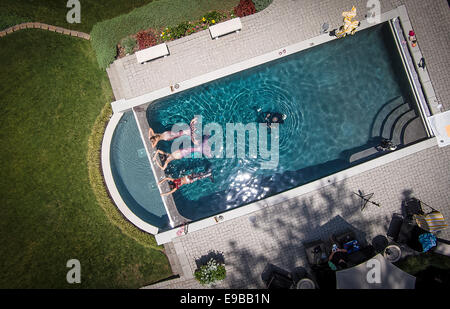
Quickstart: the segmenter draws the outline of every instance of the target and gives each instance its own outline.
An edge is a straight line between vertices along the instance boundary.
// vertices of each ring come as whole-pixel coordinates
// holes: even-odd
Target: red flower
[[[137,39],[138,45],[140,50],[143,49],[156,45],[157,41],[156,37],[153,34],[142,31],[141,31],[137,33]]]
[[[250,0],[240,0],[240,3],[234,8],[234,12],[238,17],[242,17],[254,14],[256,11],[254,3]]]

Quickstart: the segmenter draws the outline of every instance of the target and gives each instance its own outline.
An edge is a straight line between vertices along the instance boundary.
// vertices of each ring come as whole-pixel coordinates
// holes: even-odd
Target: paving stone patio
[[[393,213],[402,214],[402,202],[409,197],[417,197],[429,205],[440,210],[446,218],[450,218],[450,147],[442,148],[435,146],[391,163],[328,186],[320,190],[291,199],[287,202],[269,207],[263,210],[180,237],[173,242],[178,254],[183,260],[187,261],[192,272],[196,269],[196,260],[212,251],[216,251],[223,254],[227,270],[227,279],[214,287],[221,288],[265,288],[260,276],[268,262],[291,272],[295,267],[307,265],[303,243],[318,239],[327,240],[332,233],[350,227],[359,231],[359,236],[370,242],[376,235],[386,235]],[[153,285],[148,288],[203,288],[190,276],[182,276],[181,278]],[[368,193],[374,193],[373,200],[381,204],[380,208],[369,204],[361,213],[359,199],[352,193],[359,190]],[[439,237],[450,240],[450,229],[438,233]],[[180,260],[182,267],[184,262]]]
[[[350,225],[369,241],[379,234],[385,235],[393,213],[402,213],[401,204],[408,197],[413,196],[442,211],[445,217],[450,218],[450,147],[442,148],[435,146],[375,169],[260,211],[177,238],[168,248],[171,262],[177,272],[181,272],[181,278],[152,285],[148,288],[202,288],[192,277],[197,259],[213,251],[223,253],[227,267],[227,279],[216,286],[220,288],[264,288],[261,276],[263,269],[269,262],[287,270],[306,265],[303,242],[320,238],[327,239],[331,233]],[[242,19],[243,29],[240,33],[226,36],[218,40],[212,40],[206,30],[169,43],[170,56],[144,65],[138,64],[133,54],[115,62],[108,71],[116,99],[132,98],[283,47],[318,35],[323,23],[328,22],[332,30],[341,24],[341,12],[356,5],[359,19],[363,19],[366,12],[366,1],[360,0],[274,0],[273,4],[262,12]],[[446,0],[427,1],[413,0],[383,0],[381,4],[382,13],[405,4],[428,68],[431,80],[439,102],[445,110],[450,110],[450,55],[448,51],[450,39],[447,32],[450,27],[449,8]],[[359,200],[351,193],[358,190],[374,194],[374,200],[382,204],[380,209],[370,204],[362,213],[359,208]],[[440,237],[450,239],[450,230],[440,232]]]

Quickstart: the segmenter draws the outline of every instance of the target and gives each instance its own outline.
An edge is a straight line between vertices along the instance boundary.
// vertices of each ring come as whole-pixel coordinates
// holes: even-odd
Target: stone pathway
[[[0,31],[0,37],[3,37],[14,32],[24,29],[41,29],[59,33],[76,37],[82,38],[88,40],[90,40],[90,35],[86,33],[73,30],[66,29],[64,28],[37,22],[26,22],[28,23],[23,23],[13,26],[2,31]]]

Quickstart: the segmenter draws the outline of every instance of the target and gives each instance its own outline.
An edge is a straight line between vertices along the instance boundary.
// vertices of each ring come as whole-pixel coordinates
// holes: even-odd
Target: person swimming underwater
[[[262,114],[262,121],[259,121],[265,123],[266,123],[269,128],[270,128],[272,124],[276,123],[283,124],[285,119],[287,118],[287,115],[281,113],[275,112],[261,112],[261,109],[259,108],[258,107],[257,112]]]
[[[194,173],[176,179],[169,177],[167,177],[161,180],[158,184],[161,185],[163,182],[168,181],[171,190],[169,192],[161,193],[161,196],[165,196],[171,194],[172,194],[176,191],[182,186],[186,184],[191,184],[194,182],[208,177],[213,181],[212,171],[210,168],[208,171],[199,173]]]

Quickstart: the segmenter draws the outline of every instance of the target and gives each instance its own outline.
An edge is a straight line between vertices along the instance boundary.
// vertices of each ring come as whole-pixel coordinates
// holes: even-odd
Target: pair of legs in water
[[[162,133],[154,133],[153,129],[149,127],[149,138],[151,142],[153,147],[155,148],[159,141],[162,140],[167,141],[171,141],[175,139],[184,135],[189,135],[195,145],[198,145],[199,143],[195,137],[194,139],[194,133],[196,129],[196,125],[199,119],[195,118],[191,120],[189,129],[181,130],[176,132],[170,131],[166,131]]]
[[[163,179],[158,183],[159,185],[166,181],[168,181],[171,190],[169,192],[161,193],[161,196],[163,196],[171,194],[178,190],[180,187],[186,184],[190,184],[194,182],[208,177],[213,181],[212,175],[212,171],[211,169],[206,172],[199,173],[195,173],[181,177],[176,179],[169,177],[167,177]]]
[[[160,157],[164,162],[162,166],[157,159],[156,162],[161,169],[165,170],[170,162],[181,159],[195,152],[201,153],[207,157],[211,159],[211,149],[208,143],[208,136],[205,136],[202,144],[198,146],[185,148],[176,150],[171,153],[167,153],[159,149],[155,153],[153,159],[155,160],[157,155],[161,155]]]

